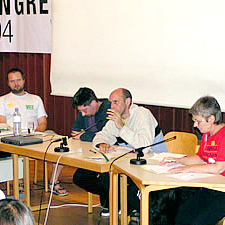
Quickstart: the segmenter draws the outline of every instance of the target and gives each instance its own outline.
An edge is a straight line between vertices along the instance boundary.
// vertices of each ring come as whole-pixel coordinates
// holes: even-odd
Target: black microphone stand
[[[68,147],[64,147],[68,145],[67,142],[67,137],[63,137],[65,138],[62,138],[62,143],[60,143],[60,147],[57,147],[53,150],[56,152],[69,152],[69,148]]]
[[[134,150],[134,152],[137,152],[137,158],[135,159],[131,159],[130,162],[131,164],[138,165],[143,165],[147,163],[148,162],[144,159],[142,159],[140,158],[144,156],[143,149],[150,147],[152,147],[159,144],[166,142],[168,142],[172,140],[176,139],[176,136],[173,137],[169,138],[165,140],[158,142],[148,146],[142,147],[139,148]]]
[[[139,165],[143,165],[147,163],[148,162],[144,159],[142,159],[140,158],[144,156],[144,154],[142,150],[146,147],[142,147],[144,148],[139,148],[136,150],[135,151],[139,152],[137,154],[137,158],[135,159],[131,159],[130,162],[132,164]]]

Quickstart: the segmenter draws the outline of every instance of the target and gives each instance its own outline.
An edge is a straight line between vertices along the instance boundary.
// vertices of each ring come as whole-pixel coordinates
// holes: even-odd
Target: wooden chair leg
[[[37,184],[37,180],[38,168],[38,160],[34,160],[34,183]]]
[[[225,216],[224,218],[220,220],[217,224],[218,225],[225,225]]]
[[[45,162],[45,176],[44,180],[45,192],[48,192],[48,171],[47,162]],[[38,160],[35,160],[34,165],[34,183],[37,184],[38,170]]]
[[[6,186],[7,184],[7,196],[11,195],[10,194],[10,181],[7,181]]]
[[[45,192],[48,192],[48,170],[47,163],[46,161],[44,167],[45,165]]]
[[[88,192],[88,213],[93,213],[92,202],[92,193]]]

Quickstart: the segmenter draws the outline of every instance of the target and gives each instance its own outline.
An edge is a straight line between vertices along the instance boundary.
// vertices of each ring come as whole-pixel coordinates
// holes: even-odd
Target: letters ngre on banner
[[[0,52],[16,52],[39,53],[51,53],[51,0],[0,0]]]

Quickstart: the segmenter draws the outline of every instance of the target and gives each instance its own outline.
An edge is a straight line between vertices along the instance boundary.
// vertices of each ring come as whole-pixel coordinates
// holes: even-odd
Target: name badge
[[[34,108],[34,106],[32,105],[26,105],[26,109],[29,110],[33,110]]]

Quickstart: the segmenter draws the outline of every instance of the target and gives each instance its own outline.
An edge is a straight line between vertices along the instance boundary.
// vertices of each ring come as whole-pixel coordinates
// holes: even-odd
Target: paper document
[[[155,154],[147,159],[152,159],[156,160],[161,161],[164,159],[162,158],[168,157],[181,158],[187,155],[182,154],[179,154],[167,152],[162,152],[164,153],[153,153]]]
[[[146,170],[150,171],[157,174],[166,173],[167,173],[169,169],[176,167],[184,166],[182,164],[176,163],[177,164],[167,165],[143,165],[142,168]]]
[[[185,181],[196,179],[205,178],[213,176],[215,176],[214,174],[202,173],[179,173],[175,174],[170,174],[166,176],[182,180],[187,180]]]
[[[127,152],[131,151],[133,149],[128,147],[113,146],[112,149],[114,150],[109,150],[109,152],[108,153],[104,153],[104,154],[109,160],[117,157],[126,153]],[[95,149],[96,150],[92,150],[90,151],[94,154],[89,155],[91,156],[86,157],[87,159],[100,160],[104,159],[105,158],[99,151]]]
[[[213,176],[215,176],[214,174],[204,173],[195,173],[191,172],[193,173],[185,173],[167,174],[168,178],[169,177],[175,178],[181,180],[187,180],[185,181],[196,179],[205,178]],[[143,165],[142,168],[151,172],[158,174],[168,173],[168,170],[175,167],[184,166],[184,165],[177,163],[178,164],[166,165]]]

